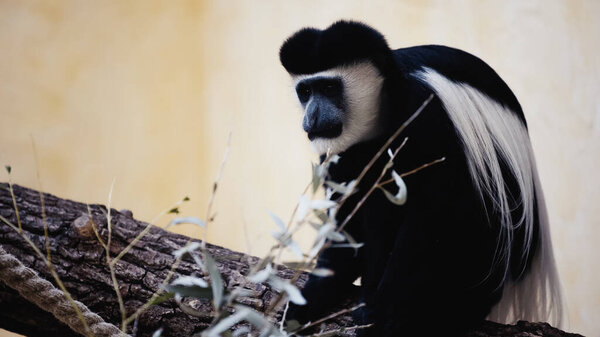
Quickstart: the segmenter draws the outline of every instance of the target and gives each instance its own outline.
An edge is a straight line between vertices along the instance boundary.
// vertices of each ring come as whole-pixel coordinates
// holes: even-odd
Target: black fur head
[[[367,25],[351,21],[338,21],[324,30],[312,28],[305,28],[297,32],[285,41],[280,50],[280,62],[291,75],[311,74],[326,70],[341,65],[345,65],[367,60],[372,62],[382,74],[387,74],[393,62],[392,54],[383,35]]]

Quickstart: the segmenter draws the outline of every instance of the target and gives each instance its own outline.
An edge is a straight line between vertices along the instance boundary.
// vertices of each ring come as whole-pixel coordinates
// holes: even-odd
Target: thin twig
[[[117,178],[113,178],[110,188],[108,196],[107,208],[107,212],[106,216],[107,220],[108,238],[107,239],[107,254],[110,249],[112,237],[111,213],[111,203],[112,195],[116,179]],[[110,257],[108,254],[108,258],[110,259]]]
[[[91,209],[89,204],[86,204],[88,213],[88,218],[89,220],[95,235],[99,242],[105,250],[109,248],[107,246],[106,244],[102,239],[99,233],[95,223],[93,220],[91,212]]]
[[[344,327],[339,329],[324,331],[313,334],[305,337],[311,337],[330,336],[332,332],[333,333],[340,333],[347,332],[353,330],[369,328],[370,327],[374,325],[372,324],[367,324],[363,325],[357,325],[349,327]]]
[[[11,174],[10,169],[8,172],[8,176],[9,190],[12,198],[13,206],[15,210],[19,231],[22,235],[22,226],[18,209],[12,183]]]
[[[251,255],[252,249],[252,245],[250,241],[248,227],[248,225],[245,218],[242,215],[242,226],[244,237],[246,248],[247,254],[250,255]]]
[[[211,212],[218,185],[225,167],[228,157],[230,151],[230,147],[232,135],[232,131],[230,130],[227,137],[226,145],[224,154],[218,171],[213,186],[208,202],[205,219],[205,225],[203,229],[202,243],[202,247],[204,250],[207,237],[208,224],[214,220]]]
[[[45,211],[45,207],[42,184],[41,185],[41,180],[39,172],[39,165],[35,143],[32,135],[31,137],[32,146],[36,176],[38,187],[38,191],[40,198],[43,228],[45,239],[45,245],[47,257],[48,262],[52,263],[51,262],[50,245],[49,240],[48,227],[46,215]]]
[[[112,226],[111,207],[112,195],[116,179],[113,179],[109,192],[107,202],[107,212],[106,216],[107,220],[108,236],[105,250],[106,254],[106,262],[109,269],[110,274],[112,283],[118,302],[121,315],[121,320],[122,324],[121,329],[125,334],[126,331],[126,323],[125,325],[126,313],[124,303],[120,290],[118,281],[116,277],[115,266],[116,263],[112,263],[110,253],[110,249],[112,237]]]
[[[311,322],[304,325],[294,332],[295,333],[302,331],[309,328],[317,325],[334,318],[354,311],[366,305],[364,304],[366,303],[360,303],[360,304],[353,306],[354,307],[344,309],[331,314],[320,319],[314,322]]]
[[[300,204],[301,203],[297,202],[294,208],[290,217],[290,219],[287,224],[286,227],[288,229],[288,231],[292,224]],[[306,193],[312,184],[312,182],[309,182],[304,189],[302,193],[302,195],[306,194]]]
[[[405,177],[421,171],[421,170],[433,165],[445,161],[446,157],[442,157],[425,164],[422,165],[410,171],[400,174],[400,177],[404,178]],[[394,182],[394,178],[383,181],[379,185],[379,187],[386,185],[386,184]]]
[[[284,324],[287,314],[289,307],[289,301],[287,301],[283,311],[282,316],[280,322],[280,328],[279,330],[283,332],[284,330]]]

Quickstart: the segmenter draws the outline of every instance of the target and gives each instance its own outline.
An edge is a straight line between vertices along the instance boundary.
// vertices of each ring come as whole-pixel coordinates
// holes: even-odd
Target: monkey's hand
[[[356,294],[356,286],[353,285],[353,281],[359,276],[360,268],[358,262],[358,256],[353,248],[327,248],[320,256],[317,262],[317,268],[324,268],[332,271],[333,275],[324,277],[311,274],[302,291],[302,294],[307,301],[305,305],[296,305],[291,303],[286,316],[286,320],[296,320],[301,323],[305,323],[319,319],[330,313],[346,299],[350,298]]]

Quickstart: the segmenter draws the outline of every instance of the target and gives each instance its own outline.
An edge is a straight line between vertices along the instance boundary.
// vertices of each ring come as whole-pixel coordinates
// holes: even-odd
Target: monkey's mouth
[[[316,138],[334,138],[339,136],[342,132],[342,124],[340,123],[335,125],[330,128],[308,132],[308,137],[311,141],[315,139]]]

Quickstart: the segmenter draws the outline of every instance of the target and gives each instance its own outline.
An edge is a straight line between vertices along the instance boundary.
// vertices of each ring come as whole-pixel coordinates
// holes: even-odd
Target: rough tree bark
[[[106,262],[104,249],[98,241],[89,223],[87,205],[45,194],[44,199],[52,261],[60,278],[74,298],[82,302],[107,321],[119,326],[122,318]],[[152,227],[146,236],[116,264],[116,275],[127,313],[131,314],[151,297],[166,276],[175,259],[171,253],[189,242],[187,237],[165,231],[157,227]],[[24,299],[15,291],[0,282],[0,328],[31,336],[75,336],[76,334],[49,314]],[[183,312],[170,300],[151,307],[138,318],[136,336],[148,336],[161,326],[164,330],[163,336],[189,336],[206,328],[211,321],[212,308],[209,302],[194,300],[187,303],[206,314],[201,317],[191,317]],[[45,242],[39,195],[37,191],[14,185],[14,190],[24,233],[42,250]],[[228,290],[245,283],[244,278],[250,267],[258,262],[258,258],[212,245],[207,245],[211,255],[215,257]],[[560,331],[544,323],[520,322],[514,326],[486,322],[483,326],[471,332],[468,336],[579,336]],[[18,233],[0,221],[0,245],[23,263],[54,283],[48,269]],[[148,225],[132,218],[131,213],[111,210],[113,228],[112,232],[111,253],[114,257],[124,248]],[[260,311],[266,309],[275,299],[276,292],[267,285],[250,284],[256,296],[243,298],[239,301]],[[17,224],[12,198],[7,185],[0,183],[0,215]],[[107,239],[106,208],[101,205],[90,205],[92,217],[103,240]],[[202,275],[201,269],[190,259],[185,257],[175,271],[177,275]],[[332,321],[327,328],[345,327],[355,325],[347,314]],[[278,272],[281,277],[290,278],[295,271],[280,266]],[[304,273],[298,282],[301,286],[307,277]]]

